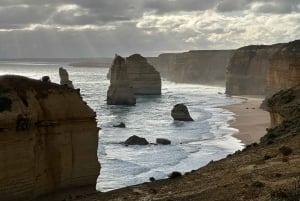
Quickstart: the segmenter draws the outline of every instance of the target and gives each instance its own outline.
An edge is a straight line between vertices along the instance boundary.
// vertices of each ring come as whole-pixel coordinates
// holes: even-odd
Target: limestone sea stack
[[[110,105],[129,105],[131,106],[136,104],[136,99],[130,82],[128,78],[127,69],[127,67],[125,63],[125,59],[120,56],[116,55],[116,56],[111,67],[110,85],[108,90],[107,93],[107,104]]]
[[[7,76],[0,76],[0,200],[41,200],[40,196],[53,193],[61,193],[68,192],[72,196],[71,189],[77,189],[77,193],[82,194],[81,190],[87,191],[95,191],[96,182],[100,169],[97,156],[98,136],[98,130],[96,120],[96,114],[82,99],[79,93],[75,90],[68,87],[48,82],[44,82],[19,76]]]
[[[174,120],[183,121],[194,121],[191,117],[188,110],[187,106],[183,104],[176,104],[173,108],[171,112],[171,116],[172,116]]]
[[[134,94],[139,95],[160,95],[161,93],[161,80],[160,73],[151,65],[147,62],[146,58],[143,57],[139,54],[134,54],[129,57],[126,60],[127,69],[128,77],[130,81],[133,88]]]
[[[73,82],[69,80],[69,76],[67,70],[62,67],[59,68],[60,84],[62,85],[66,85],[71,88],[75,88],[74,87],[72,83]]]

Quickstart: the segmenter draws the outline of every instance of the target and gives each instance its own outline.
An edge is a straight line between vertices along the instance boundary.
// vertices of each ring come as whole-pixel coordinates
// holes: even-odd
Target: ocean
[[[224,95],[225,88],[221,87],[190,84],[180,84],[162,80],[162,96],[137,96],[137,105],[133,107],[121,106],[107,106],[106,101],[106,94],[109,84],[106,75],[109,68],[97,68],[71,67],[65,62],[44,62],[40,61],[36,62],[26,60],[25,62],[17,61],[0,61],[0,75],[7,74],[16,74],[38,79],[46,75],[50,76],[52,82],[59,83],[58,69],[61,65],[68,70],[70,79],[76,88],[80,88],[82,96],[89,106],[96,111],[98,124],[101,129],[99,135],[98,157],[101,162],[101,173],[97,181],[97,191],[107,191],[149,181],[150,176],[156,179],[167,178],[171,172],[176,171],[183,173],[202,167],[211,161],[220,159],[244,147],[241,141],[231,136],[238,131],[228,125],[234,118],[234,114],[219,107],[241,102],[240,99],[231,98]],[[156,138],[166,138],[171,141],[171,145],[124,146],[121,142],[134,134],[145,138],[151,143],[155,143]],[[183,122],[173,121],[171,114],[172,107],[180,102],[187,105],[194,122]],[[116,128],[112,126],[124,121],[126,128]]]

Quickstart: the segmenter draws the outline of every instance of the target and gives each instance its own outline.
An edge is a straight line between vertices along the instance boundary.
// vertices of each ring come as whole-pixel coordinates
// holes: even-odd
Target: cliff
[[[199,50],[195,51],[191,51],[182,53],[177,53],[163,54],[159,55],[156,61],[152,58],[149,59],[155,67],[162,75],[162,76],[171,81],[178,82],[186,83],[209,84],[220,84],[224,85],[225,81],[225,74],[227,65],[230,59],[234,52],[234,50]]]
[[[254,45],[243,47],[237,50],[236,51],[230,60],[227,70],[226,79],[226,94],[231,95],[266,95],[268,91],[268,85],[267,78],[270,65],[270,60],[277,51],[281,48],[282,44],[277,44],[269,46],[261,45]]]
[[[105,193],[100,193],[92,195],[83,199],[76,199],[76,201],[127,200],[157,200],[161,201],[174,200],[178,201],[197,200],[213,201],[238,200],[249,201],[284,200],[298,200],[300,195],[300,145],[300,112],[299,108],[300,100],[300,85],[291,89],[277,93],[268,100],[268,104],[270,113],[280,115],[281,122],[273,122],[274,128],[268,129],[267,133],[261,140],[259,144],[254,143],[248,146],[244,149],[216,162],[212,161],[204,167],[181,176],[172,179],[168,179],[150,182],[113,191]]]
[[[128,77],[127,69],[127,65],[125,63],[125,59],[117,55],[116,56],[110,69],[111,73],[110,74],[110,84],[109,88],[107,92],[107,104],[110,105],[134,105],[136,104],[136,100],[131,83]]]
[[[43,82],[19,76],[1,76],[0,79],[0,194],[0,201],[25,200],[41,200],[39,197],[47,194],[62,193],[78,188],[87,191],[95,191],[96,181],[99,174],[100,168],[97,157],[98,135],[98,131],[95,112],[83,101],[79,93],[75,90],[68,87],[55,84],[48,82]]]
[[[126,61],[127,71],[131,86],[133,87],[134,94],[139,95],[160,95],[161,93],[161,82],[160,73],[151,65],[147,62],[146,58],[145,58],[138,54],[134,54],[127,58]]]
[[[270,68],[268,76],[269,92],[269,94],[271,94],[278,91],[282,89],[286,89],[292,87],[296,85],[300,82],[300,40],[295,40],[297,41],[290,42],[281,46],[279,49],[273,56],[270,60]]]

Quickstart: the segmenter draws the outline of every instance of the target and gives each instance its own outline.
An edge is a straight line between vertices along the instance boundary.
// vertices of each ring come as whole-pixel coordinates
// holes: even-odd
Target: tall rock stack
[[[270,68],[268,76],[269,92],[269,94],[272,94],[282,89],[287,89],[296,85],[300,83],[300,40],[297,40],[283,45],[273,56],[270,61]]]
[[[268,91],[267,77],[270,64],[270,58],[272,58],[274,54],[281,47],[281,43],[269,46],[261,45],[254,45],[243,47],[237,50],[232,57],[227,68],[226,87],[226,94],[231,95],[266,95]]]
[[[126,62],[128,77],[133,88],[134,94],[139,95],[160,95],[161,93],[161,83],[160,72],[156,71],[154,67],[147,62],[146,58],[145,58],[138,54],[134,54],[127,58]]]
[[[95,191],[96,181],[99,174],[100,168],[97,157],[98,135],[98,131],[95,112],[83,101],[81,96],[76,90],[63,86],[52,83],[35,80],[19,76],[0,76],[0,175],[0,200],[34,200],[46,194],[59,192],[62,193],[68,190],[78,188],[79,193],[81,188],[90,191]]]
[[[59,68],[60,84],[62,85],[66,85],[71,88],[75,88],[74,87],[72,83],[73,82],[69,80],[69,76],[67,70],[62,67]]]
[[[107,104],[110,105],[135,105],[136,103],[136,99],[129,78],[128,79],[127,67],[125,63],[125,59],[117,55],[116,56],[110,70],[111,71],[110,80],[110,84],[109,88],[107,92]]]

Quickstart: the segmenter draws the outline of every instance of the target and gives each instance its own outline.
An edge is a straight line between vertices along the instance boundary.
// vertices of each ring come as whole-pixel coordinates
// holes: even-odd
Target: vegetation
[[[11,110],[12,102],[9,98],[5,97],[0,97],[0,112],[9,111]]]

